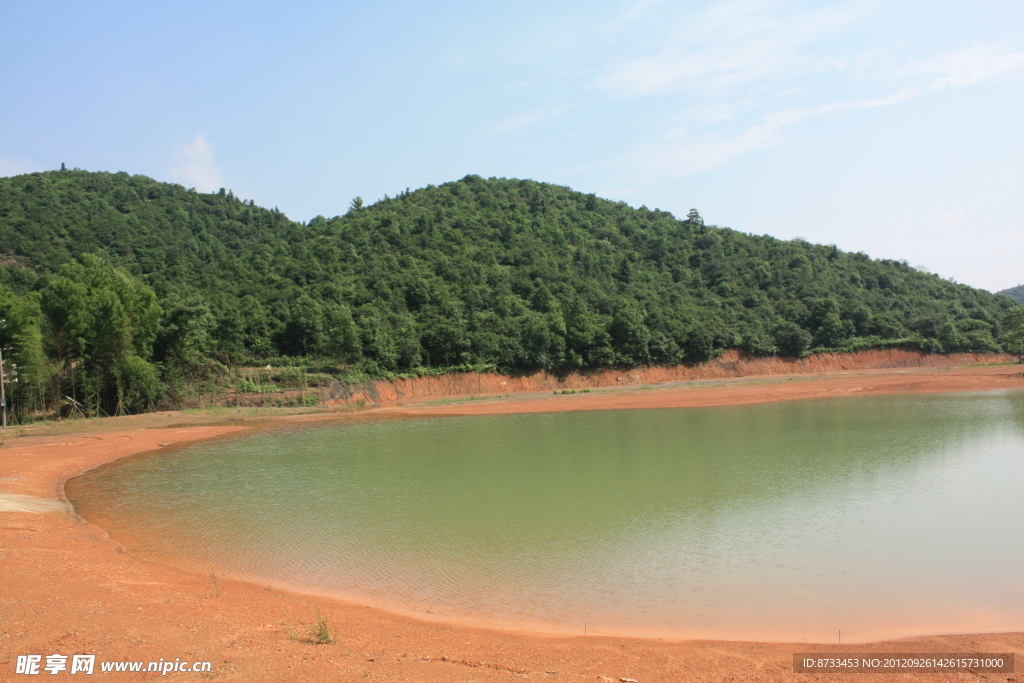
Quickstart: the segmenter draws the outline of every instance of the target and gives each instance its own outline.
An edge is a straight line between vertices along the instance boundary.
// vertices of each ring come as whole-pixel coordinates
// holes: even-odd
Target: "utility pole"
[[[6,428],[7,424],[5,388],[5,384],[3,366],[2,349],[0,349],[0,428]]]

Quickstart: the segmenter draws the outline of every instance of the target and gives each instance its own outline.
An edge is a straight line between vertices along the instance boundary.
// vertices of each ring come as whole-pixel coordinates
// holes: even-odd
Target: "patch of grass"
[[[334,637],[326,619],[317,609],[314,623],[310,629],[309,634],[311,642],[318,644],[329,644],[334,643]]]
[[[183,408],[177,411],[184,414],[211,414],[215,415],[227,412],[232,409],[226,406],[225,406],[207,406],[203,407],[197,407]]]

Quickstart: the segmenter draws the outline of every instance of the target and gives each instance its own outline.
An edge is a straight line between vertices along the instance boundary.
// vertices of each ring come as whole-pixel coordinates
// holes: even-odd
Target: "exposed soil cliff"
[[[1015,357],[1004,354],[963,354],[937,355],[909,349],[865,350],[849,354],[818,354],[801,359],[771,357],[767,358],[749,358],[734,350],[728,351],[718,358],[708,362],[691,366],[633,368],[628,370],[606,370],[589,373],[573,373],[560,377],[542,371],[527,375],[511,376],[494,373],[454,373],[438,376],[391,380],[381,380],[349,385],[336,384],[322,393],[321,400],[329,404],[390,402],[405,399],[515,393],[609,387],[679,381],[770,375],[793,375],[873,369],[955,366],[1012,362]]]

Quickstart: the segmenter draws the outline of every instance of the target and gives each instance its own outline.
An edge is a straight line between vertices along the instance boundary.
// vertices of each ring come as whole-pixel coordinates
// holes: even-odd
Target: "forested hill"
[[[375,375],[446,366],[486,366],[508,371],[545,368],[558,373],[580,368],[703,361],[735,346],[752,355],[798,355],[813,350],[910,345],[936,352],[1000,349],[1001,320],[1014,304],[1010,299],[919,272],[902,262],[875,260],[864,254],[704,225],[697,213],[682,221],[665,212],[629,206],[542,182],[472,177],[391,197],[365,207],[356,199],[346,215],[300,223],[224,192],[208,195],[141,176],[64,170],[0,178],[0,301],[37,315],[43,356],[86,368],[99,362],[89,346],[103,317],[100,292],[108,290],[121,301],[127,325],[153,325],[131,330],[131,356],[142,363],[157,363],[161,374],[213,360],[230,365],[298,356]],[[78,300],[57,291],[76,282]],[[151,287],[157,300],[141,307]]]
[[[1024,284],[1015,287],[1000,291],[999,294],[1007,296],[1020,303],[1024,303]]]

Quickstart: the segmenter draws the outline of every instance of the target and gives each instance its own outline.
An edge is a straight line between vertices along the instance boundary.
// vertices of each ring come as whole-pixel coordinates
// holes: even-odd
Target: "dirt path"
[[[945,635],[863,645],[761,643],[552,636],[497,631],[418,621],[355,605],[199,575],[130,555],[100,529],[75,516],[63,499],[63,484],[68,478],[116,458],[188,440],[221,436],[246,427],[246,422],[223,424],[227,418],[257,419],[263,414],[251,411],[212,411],[187,415],[167,413],[80,423],[8,430],[0,436],[0,658],[0,681],[34,680],[15,673],[17,655],[42,654],[40,673],[45,676],[46,654],[95,654],[100,661],[210,661],[210,673],[168,673],[179,680],[270,681],[477,681],[534,679],[548,681],[742,681],[841,680],[843,674],[793,674],[793,652],[1014,652],[1023,666],[1024,633]],[[454,397],[438,402],[406,401],[358,414],[361,420],[380,414],[458,414],[721,405],[860,394],[1024,389],[1021,365],[880,369],[784,377],[776,375],[625,387],[572,394],[525,394],[480,400]],[[1016,674],[876,674],[870,680],[1020,680]],[[309,632],[319,609],[336,637],[334,644],[313,644]],[[97,662],[94,681],[153,680],[159,673],[100,673]],[[280,420],[348,419],[352,413],[280,416]]]

